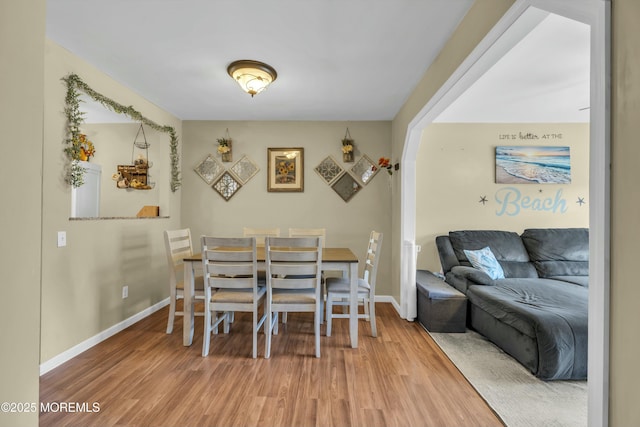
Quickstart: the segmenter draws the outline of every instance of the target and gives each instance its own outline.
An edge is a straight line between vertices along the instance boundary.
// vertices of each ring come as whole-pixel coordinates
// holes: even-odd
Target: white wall
[[[589,124],[574,124],[451,124],[433,123],[424,131],[417,159],[417,181],[416,244],[423,246],[418,258],[418,268],[440,271],[440,266],[434,237],[454,230],[473,229],[493,229],[520,232],[527,228],[564,227],[589,227]],[[571,184],[495,184],[495,147],[504,145],[525,146],[569,146],[571,159]],[[480,203],[481,197],[486,197],[487,203]],[[528,197],[530,203],[519,203]],[[581,197],[586,203],[576,203]],[[505,196],[510,201],[505,204]]]
[[[287,235],[289,227],[326,228],[326,246],[348,246],[363,260],[370,231],[376,229],[388,236],[390,232],[390,182],[392,178],[383,171],[376,176],[346,204],[313,170],[325,157],[332,155],[344,168],[351,168],[354,163],[342,163],[341,141],[348,127],[356,146],[355,161],[366,153],[375,163],[380,156],[390,156],[390,122],[252,122],[184,121],[183,126],[184,135],[182,224],[191,228],[194,239],[204,234],[227,236],[241,235],[243,227],[280,227],[282,235]],[[216,139],[224,136],[227,128],[233,141],[233,162],[246,155],[259,166],[260,171],[227,202],[221,197],[192,170],[210,153],[216,154]],[[268,147],[304,147],[304,193],[279,193],[267,191],[267,151]],[[390,268],[391,246],[385,239],[383,245],[381,262],[378,272],[377,295],[390,295]],[[229,168],[234,162],[224,164]]]

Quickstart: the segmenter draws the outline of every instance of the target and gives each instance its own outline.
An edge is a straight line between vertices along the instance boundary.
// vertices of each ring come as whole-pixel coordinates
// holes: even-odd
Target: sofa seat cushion
[[[452,247],[460,265],[465,266],[472,266],[464,252],[466,250],[478,250],[488,246],[491,251],[500,264],[504,272],[504,276],[508,278],[513,277],[529,277],[534,278],[538,276],[534,266],[530,261],[528,254],[520,236],[514,232],[495,230],[467,230],[463,231],[454,231],[449,233],[449,237]]]
[[[551,279],[526,279],[496,279],[496,286],[470,286],[467,292],[469,302],[478,307],[499,321],[509,325],[523,334],[535,339],[538,345],[539,365],[536,375],[547,379],[562,378],[579,378],[586,374],[587,352],[588,289],[573,284]]]
[[[548,278],[551,279],[566,282],[588,288],[589,284],[589,277],[587,276],[553,276]]]

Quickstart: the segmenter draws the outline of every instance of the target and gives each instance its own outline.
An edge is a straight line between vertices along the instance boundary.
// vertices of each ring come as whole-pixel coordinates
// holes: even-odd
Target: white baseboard
[[[92,347],[123,330],[164,307],[169,304],[169,298],[167,298],[103,331],[48,360],[40,365],[40,375],[43,375]]]
[[[400,305],[398,303],[395,299],[394,297],[386,295],[376,295],[375,297],[375,301],[378,302],[391,303],[394,308],[395,308],[399,315],[401,315]]]

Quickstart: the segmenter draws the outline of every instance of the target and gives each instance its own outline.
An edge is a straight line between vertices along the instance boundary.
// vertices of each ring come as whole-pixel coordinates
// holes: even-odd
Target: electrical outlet
[[[57,247],[62,247],[66,246],[67,239],[66,238],[66,231],[58,231],[57,236]]]
[[[128,287],[126,284],[122,289],[122,298],[124,299],[128,297]]]

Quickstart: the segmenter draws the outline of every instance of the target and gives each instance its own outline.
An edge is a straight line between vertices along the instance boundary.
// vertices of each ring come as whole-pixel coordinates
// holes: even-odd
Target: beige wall
[[[390,152],[390,122],[249,122],[185,121],[183,125],[185,148],[183,160],[183,187],[182,224],[191,228],[194,239],[206,234],[229,236],[242,234],[243,227],[280,227],[282,235],[287,235],[289,227],[326,228],[326,245],[331,246],[348,246],[362,259],[365,252],[369,233],[374,229],[384,234],[381,263],[379,267],[376,295],[390,295],[390,267],[391,247],[385,241],[390,232],[390,177],[383,171],[377,175],[348,202],[344,202],[313,170],[329,154],[343,167],[350,168],[354,163],[342,163],[341,142],[347,127],[356,145],[355,161],[366,153],[375,163],[380,156],[388,156]],[[258,165],[259,172],[227,202],[204,182],[193,170],[209,153],[216,155],[216,138],[224,137],[227,127],[233,142],[233,160],[237,162],[244,154]],[[285,193],[267,192],[267,147],[304,147],[304,193]],[[224,165],[230,168],[233,162]]]
[[[616,0],[612,5],[612,123],[612,160],[611,271],[610,376],[610,426],[625,426],[640,425],[640,408],[637,397],[638,383],[640,379],[640,344],[638,338],[638,326],[640,322],[640,311],[637,303],[640,299],[637,262],[640,237],[640,193],[637,188],[640,184],[638,162],[640,158],[640,145],[637,140],[640,132],[640,39],[628,36],[636,31],[640,14],[640,3],[636,0]]]
[[[63,182],[62,172],[64,159],[62,150],[65,127],[64,102],[66,87],[61,78],[72,72],[77,74],[92,88],[124,105],[132,105],[145,116],[157,123],[173,126],[181,135],[181,122],[52,42],[47,42],[45,56],[45,85],[43,188],[42,243],[42,308],[41,364],[53,357],[162,300],[168,296],[166,265],[162,232],[168,228],[178,228],[180,223],[180,193],[164,192],[171,219],[100,220],[70,221],[70,187]],[[169,175],[168,168],[158,168],[154,172],[158,174],[158,183],[168,189]],[[96,162],[107,149],[108,142],[96,139]],[[67,231],[67,246],[62,248],[56,246],[57,231]],[[129,298],[122,300],[122,288],[125,284],[129,286]],[[163,157],[168,158],[170,140],[167,136]],[[128,159],[131,155],[130,146],[123,155]]]
[[[43,298],[43,325],[53,321],[56,327],[69,328],[70,339],[65,338],[59,347],[43,336],[47,355],[54,355],[101,329],[92,326],[79,333],[70,323],[73,318],[78,324],[88,318],[95,324],[100,316],[80,315],[76,306],[95,304],[95,278],[87,274],[71,279],[70,272],[85,255],[78,243],[101,237],[113,231],[120,237],[107,237],[108,243],[103,248],[103,273],[119,268],[119,259],[109,254],[118,246],[112,241],[138,229],[135,222],[114,222],[102,228],[95,223],[68,223],[68,196],[58,181],[62,126],[58,116],[48,127],[45,150],[53,158],[45,161],[44,182],[54,181],[41,195],[42,184],[38,173],[24,175],[21,186],[2,186],[3,199],[20,203],[20,210],[5,202],[2,209],[3,239],[1,252],[4,262],[15,267],[6,273],[5,283],[20,283],[20,287],[3,285],[1,293],[3,301],[24,301],[30,304],[8,304],[3,309],[0,323],[3,348],[1,353],[3,401],[36,401],[38,393],[37,367],[39,330],[38,324],[39,274],[44,275],[43,286],[49,289],[49,296]],[[640,75],[640,40],[630,36],[637,26],[640,4],[635,0],[616,0],[612,9],[613,47],[612,76],[612,205],[611,340],[610,426],[627,426],[640,424],[640,408],[636,403],[637,383],[640,377],[639,359],[640,347],[637,343],[637,326],[640,322],[637,302],[640,296],[635,265],[640,230],[637,226],[640,203],[637,187],[637,161],[640,156],[640,146],[635,142],[640,131]],[[3,125],[2,159],[13,159],[23,156],[25,148],[29,150],[32,163],[40,164],[42,141],[42,73],[45,1],[2,2],[0,17],[0,49],[2,78],[0,84],[2,94],[0,121]],[[392,126],[393,153],[396,160],[401,155],[407,124],[510,5],[512,0],[478,0],[394,122]],[[60,250],[54,248],[55,231],[64,228],[74,230],[69,248]],[[3,181],[8,182],[23,173],[23,164],[5,160],[2,170]],[[37,425],[37,414],[26,414],[15,418],[0,418],[1,425]],[[52,100],[47,94],[47,117],[61,115],[60,93],[56,93]],[[38,269],[38,245],[40,241],[40,196],[44,197],[46,207],[43,216],[42,267]],[[69,69],[59,70],[63,74],[47,76],[47,93],[61,83],[57,80]],[[87,78],[97,72],[77,64],[68,66]],[[115,297],[104,299],[105,312],[111,307],[124,311]],[[394,267],[393,293],[399,294],[399,267]],[[399,231],[399,209],[394,207],[393,234]],[[95,255],[90,255],[89,270],[94,273],[99,262]],[[170,221],[163,221],[163,226],[177,226],[179,213],[174,213]],[[118,86],[102,75],[104,87]],[[393,264],[399,264],[399,252],[394,251]],[[394,191],[394,206],[398,206],[399,192]],[[179,193],[172,196],[172,206],[176,206]],[[105,294],[115,294],[110,286],[105,286]],[[72,279],[71,293],[64,283]],[[145,220],[141,229],[152,223]],[[121,88],[115,91],[120,95],[125,91]],[[184,174],[190,174],[186,163]],[[131,93],[127,96],[140,101]]]
[[[3,274],[0,296],[2,307],[0,311],[0,335],[2,349],[0,353],[0,402],[38,402],[39,385],[38,377],[40,318],[40,295],[41,187],[43,91],[45,0],[26,2],[0,2],[0,127],[2,131],[0,138],[0,173],[2,177],[0,219],[2,234],[0,241],[0,256],[2,260]],[[21,413],[0,413],[0,426],[17,426],[38,425],[38,415],[38,411]]]
[[[526,228],[565,227],[589,227],[589,205],[576,203],[579,197],[588,202],[589,188],[589,124],[467,124],[433,123],[424,131],[417,159],[416,218],[416,244],[421,245],[422,250],[418,257],[418,268],[440,271],[440,265],[434,238],[451,230],[472,229],[495,229],[521,232]],[[571,184],[495,184],[495,147],[500,145],[533,146],[569,146],[571,158]],[[547,206],[550,210],[528,209],[516,200],[530,199],[532,208],[540,200],[539,207]],[[536,136],[540,139],[520,139],[520,135]],[[481,196],[486,196],[487,203],[479,203]],[[505,206],[505,196],[509,201]]]
[[[513,0],[476,0],[456,30],[432,64],[396,116],[392,122],[392,151],[394,161],[398,161],[402,156],[408,125],[466,58],[508,9],[513,4]],[[393,188],[393,213],[392,224],[394,252],[392,258],[392,295],[400,301],[400,267],[401,259],[400,210],[401,190],[398,179]]]

